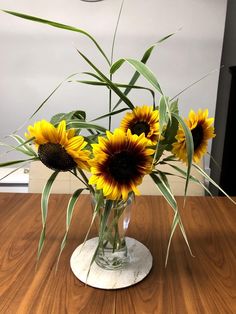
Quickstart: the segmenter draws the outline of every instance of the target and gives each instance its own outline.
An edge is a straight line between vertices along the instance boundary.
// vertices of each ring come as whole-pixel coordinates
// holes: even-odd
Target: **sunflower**
[[[73,169],[77,166],[80,168],[88,170],[89,169],[88,162],[90,154],[90,151],[86,150],[83,150],[87,144],[82,136],[75,136],[75,130],[73,129],[66,130],[66,120],[61,121],[57,127],[55,127],[49,122],[45,120],[35,122],[34,126],[28,126],[28,133],[25,133],[25,137],[28,139],[33,139],[34,143],[38,150],[38,155],[40,160],[44,164],[49,168],[55,170],[64,171],[68,171]]]
[[[200,109],[197,114],[192,110],[190,111],[188,119],[185,119],[185,121],[190,130],[192,134],[194,147],[193,161],[197,163],[199,162],[203,155],[207,152],[208,140],[215,137],[214,131],[214,127],[212,125],[214,118],[208,118],[208,111],[207,109],[203,111]],[[181,126],[177,133],[176,138],[176,142],[172,144],[173,146],[172,152],[181,160],[185,162],[187,161],[186,140],[184,132]]]
[[[131,113],[126,113],[126,114],[122,120],[120,125],[120,129],[122,129],[125,133],[129,128],[132,134],[140,135],[144,133],[146,138],[149,140],[149,145],[155,145],[157,142],[159,138],[159,111],[157,110],[153,110],[153,107],[147,106],[148,105],[144,105],[141,107],[135,107]]]
[[[106,138],[102,137],[98,137],[98,144],[92,144],[93,150],[94,158],[90,160],[91,170],[92,175],[89,181],[90,184],[95,184],[98,190],[102,189],[104,195],[107,199],[114,200],[122,199],[126,200],[129,193],[133,191],[136,195],[141,194],[137,188],[137,185],[141,184],[144,175],[150,173],[152,166],[152,155],[156,152],[152,149],[147,148],[148,141],[142,133],[140,136],[131,134],[130,129],[126,133],[120,129],[116,129],[113,134],[107,131]]]

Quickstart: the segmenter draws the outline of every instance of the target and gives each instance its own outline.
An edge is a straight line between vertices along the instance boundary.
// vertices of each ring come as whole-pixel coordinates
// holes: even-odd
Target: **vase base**
[[[152,265],[152,256],[149,250],[143,244],[136,240],[132,238],[126,237],[126,241],[129,252],[130,257],[130,261],[124,268],[115,270],[107,270],[100,267],[94,262],[91,267],[88,279],[87,275],[90,263],[93,255],[97,246],[98,238],[93,238],[87,241],[82,249],[83,244],[77,247],[73,253],[70,260],[70,264],[72,271],[77,278],[81,281],[85,283],[87,278],[87,285],[97,288],[104,289],[118,289],[123,288],[134,285],[142,280],[147,276],[151,269]]]

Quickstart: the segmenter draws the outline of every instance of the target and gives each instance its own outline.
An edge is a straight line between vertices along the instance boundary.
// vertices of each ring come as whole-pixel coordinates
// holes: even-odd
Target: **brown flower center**
[[[135,123],[130,127],[130,129],[132,134],[135,134],[139,136],[140,135],[144,132],[146,137],[150,131],[150,128],[148,123],[144,121],[139,121]]]
[[[195,152],[198,147],[199,147],[202,142],[204,134],[202,125],[200,124],[198,124],[195,128],[191,130],[192,135],[193,139],[194,146],[194,150]]]
[[[107,166],[108,170],[111,175],[117,182],[121,182],[130,181],[131,178],[133,178],[138,175],[137,170],[138,159],[137,158],[132,152],[126,151],[123,151],[116,153],[112,156],[109,159]]]
[[[39,158],[44,165],[53,170],[66,171],[72,170],[76,165],[75,161],[73,159],[60,144],[48,143],[39,146],[38,153]]]

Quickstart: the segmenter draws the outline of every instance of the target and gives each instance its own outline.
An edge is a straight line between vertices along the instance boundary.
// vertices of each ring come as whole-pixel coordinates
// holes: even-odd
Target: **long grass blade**
[[[159,44],[163,42],[175,34],[176,33],[172,33],[162,38],[146,50],[142,58],[141,57],[141,62],[145,64],[149,59],[155,47]],[[125,91],[124,90],[124,95],[126,95],[127,96],[131,90],[131,89],[129,86],[133,86],[136,82],[140,76],[140,73],[137,71],[136,70],[134,74],[132,77],[129,82],[128,86]],[[114,107],[113,110],[115,110],[119,105],[122,101],[120,98],[119,100]],[[123,62],[122,62],[120,66],[121,66]]]
[[[92,120],[92,121],[96,121],[107,117],[110,116],[118,114],[125,111],[129,110],[129,108],[122,108],[116,111],[111,112],[107,114],[103,115]]]
[[[21,163],[33,161],[38,160],[38,158],[29,158],[31,159],[17,160],[6,162],[0,163],[0,168],[3,167],[9,166]]]
[[[126,103],[128,107],[132,110],[134,107],[130,100],[126,97],[114,83],[108,78],[92,63],[83,53],[78,50],[77,50],[78,52],[84,59],[98,74],[107,84],[108,82],[109,87]]]
[[[163,94],[163,93],[159,84],[154,74],[151,70],[151,69],[146,66],[145,64],[140,61],[134,59],[128,58],[126,59],[121,59],[117,61],[117,62],[113,64],[110,70],[110,71],[113,75],[121,65],[122,64],[125,62],[129,63],[132,67],[144,77],[162,96]]]
[[[68,122],[67,120],[67,125],[69,128],[80,129],[93,129],[99,131],[103,133],[106,133],[106,128],[102,127],[102,126],[87,122],[71,120],[69,120]]]
[[[42,225],[42,229],[38,246],[37,260],[37,264],[38,263],[43,247],[45,239],[46,233],[46,224],[48,209],[48,202],[51,191],[52,186],[59,172],[57,171],[55,171],[50,177],[44,187],[43,190],[41,197],[41,205]]]
[[[15,16],[28,20],[39,23],[46,24],[53,27],[66,30],[80,33],[84,35],[90,39],[95,45],[103,56],[109,65],[110,65],[110,62],[102,48],[100,46],[94,38],[87,32],[81,29],[75,27],[49,20],[47,20],[37,17],[24,14],[17,12],[5,10],[2,10],[2,11],[11,15]]]
[[[10,137],[11,137],[15,140],[16,140],[18,144],[22,144],[25,149],[30,153],[36,157],[37,157],[37,153],[28,145],[30,142],[26,142],[25,139],[20,136],[15,134],[16,135],[10,135]]]
[[[191,170],[193,155],[194,151],[194,147],[192,135],[190,130],[183,119],[177,114],[173,112],[172,111],[172,116],[177,120],[182,127],[185,135],[186,141],[187,159],[187,174],[185,188],[184,194],[186,199],[188,185],[189,181],[189,178]]]
[[[64,235],[63,239],[61,243],[60,250],[57,260],[56,266],[56,270],[57,270],[60,258],[63,251],[66,245],[67,238],[71,222],[75,205],[77,202],[79,197],[84,190],[86,190],[86,188],[83,188],[76,190],[71,197],[68,203],[67,209],[66,212],[66,231]]]
[[[193,167],[195,167],[198,171],[200,173],[210,182],[222,192],[229,200],[235,204],[236,204],[236,202],[221,188],[207,173],[198,165],[194,163],[193,162]]]
[[[179,215],[178,206],[173,194],[170,189],[169,185],[164,182],[168,181],[166,177],[164,180],[157,176],[156,174],[152,173],[150,175],[156,185],[164,197],[172,208],[175,214],[175,216],[177,212],[178,218],[178,223],[180,227],[181,232],[188,248],[191,255],[193,256],[188,240],[186,234],[185,230],[180,217]],[[175,230],[176,227],[175,226],[173,230],[172,228],[172,233],[174,229]],[[169,253],[169,251],[168,250],[167,253],[167,257]],[[162,176],[166,176],[163,174],[162,172]],[[172,235],[171,238],[169,239],[172,239]]]
[[[25,126],[38,112],[45,104],[53,95],[61,86],[63,83],[67,81],[72,77],[78,74],[79,73],[74,73],[76,74],[73,74],[69,76],[61,82],[57,86],[50,94],[37,108],[31,115],[30,117],[26,119],[27,120],[12,133],[15,134]]]

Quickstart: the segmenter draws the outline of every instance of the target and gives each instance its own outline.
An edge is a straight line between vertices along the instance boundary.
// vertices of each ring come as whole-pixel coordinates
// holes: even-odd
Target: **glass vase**
[[[126,233],[129,225],[131,214],[131,208],[133,200],[133,195],[131,194],[126,201],[120,200],[113,201],[109,200],[104,200],[103,204],[98,210],[97,218],[98,234],[98,246],[95,260],[96,264],[104,269],[111,270],[120,269],[126,266],[130,262],[130,258],[125,238]],[[96,206],[95,201],[93,201],[93,206]]]

